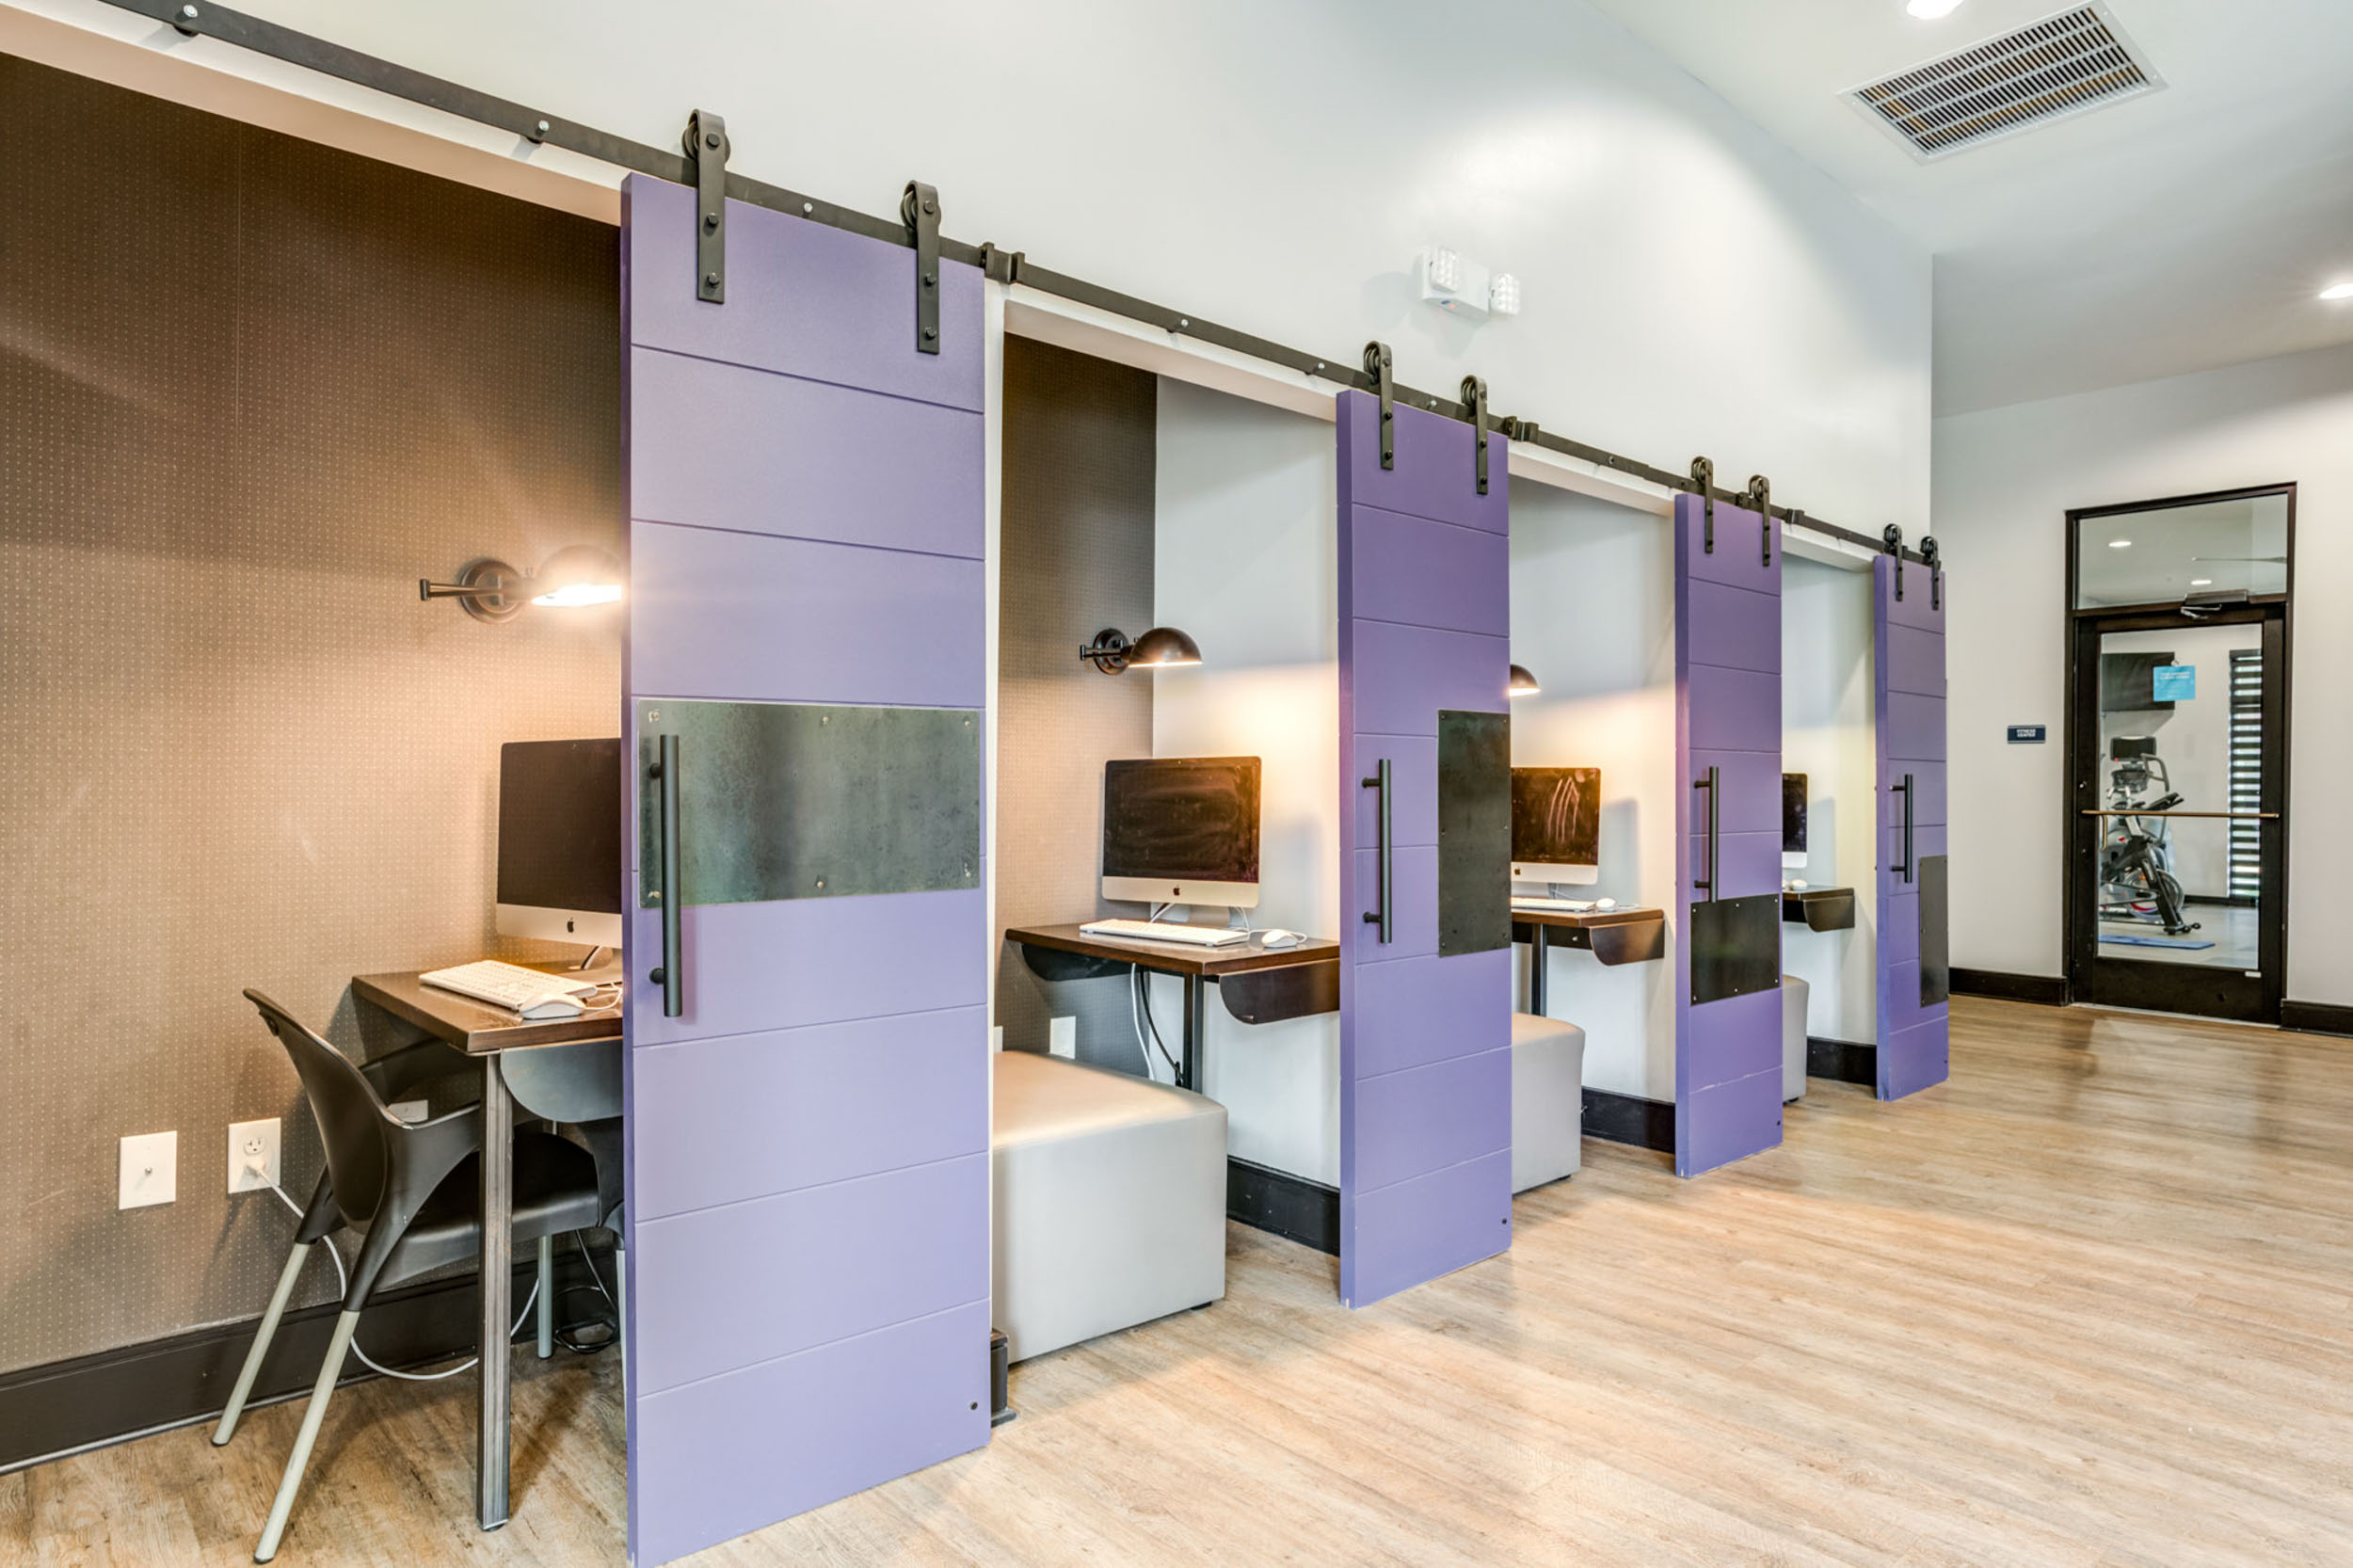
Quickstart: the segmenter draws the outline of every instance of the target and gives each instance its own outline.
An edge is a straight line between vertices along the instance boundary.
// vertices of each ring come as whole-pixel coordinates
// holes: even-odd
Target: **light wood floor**
[[[1513,1253],[1369,1310],[1337,1306],[1328,1259],[1237,1227],[1227,1302],[1017,1368],[1017,1419],[984,1450],[704,1554],[703,1568],[830,1564],[2167,1564],[2353,1563],[2353,1041],[1970,1000],[1955,1004],[1954,1082],[1893,1108],[1822,1082],[1790,1111],[1785,1148],[1689,1184],[1650,1155],[1590,1143],[1584,1175],[1521,1199]],[[469,1524],[470,1401],[461,1388],[369,1384],[338,1398],[280,1563],[593,1565],[620,1560],[621,1472],[614,1366],[524,1359],[519,1386],[516,1522],[488,1537]],[[0,1560],[14,1564],[245,1562],[297,1414],[290,1404],[259,1413],[226,1452],[192,1428],[0,1480]]]

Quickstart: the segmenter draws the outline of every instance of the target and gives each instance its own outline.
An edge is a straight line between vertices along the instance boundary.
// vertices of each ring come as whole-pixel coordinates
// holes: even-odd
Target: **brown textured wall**
[[[621,550],[616,236],[602,227],[0,56],[0,714],[14,758],[0,806],[0,1370],[48,1362],[260,1312],[291,1237],[291,1218],[268,1193],[226,1196],[226,1124],[272,1114],[285,1118],[287,1187],[304,1198],[319,1166],[315,1138],[286,1060],[238,992],[265,989],[348,1048],[360,1042],[346,982],[354,972],[443,964],[502,951],[491,931],[497,748],[504,740],[616,733],[619,627],[609,612],[482,626],[449,603],[418,603],[414,583],[488,553],[529,567],[570,542]],[[180,1132],[177,1203],[117,1212],[117,1138],[169,1128]],[[331,1293],[325,1267],[305,1277],[306,1301]]]
[[[1002,435],[997,866],[997,911],[1000,927],[1064,922],[1142,910],[1105,904],[1099,896],[1100,792],[1104,760],[1152,755],[1152,676],[1139,672],[1106,678],[1077,659],[1077,648],[1108,626],[1136,636],[1152,624],[1157,381],[1151,375],[1015,336],[1005,340]],[[1140,1064],[1126,980],[1103,980],[1046,985],[1007,947],[1000,950],[997,1011],[1008,1048],[1046,1049],[1049,1015],[1076,1016],[1080,1058],[1135,1070]]]

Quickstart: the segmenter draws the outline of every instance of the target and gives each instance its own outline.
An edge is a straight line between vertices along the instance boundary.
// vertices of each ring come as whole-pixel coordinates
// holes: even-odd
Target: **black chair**
[[[413,1125],[393,1117],[362,1070],[266,997],[250,989],[244,993],[291,1056],[321,1133],[337,1216],[366,1228],[332,1336],[254,1557],[259,1563],[273,1559],[362,1309],[377,1288],[479,1256],[480,1105]],[[595,1160],[578,1145],[549,1134],[519,1131],[514,1139],[512,1237],[519,1241],[596,1226],[602,1217]]]
[[[288,1252],[286,1261],[229,1400],[210,1441],[216,1447],[230,1443],[300,1273],[317,1243],[352,1224],[335,1202],[331,1170],[323,1169]],[[398,1101],[437,1081],[463,1077],[476,1080],[472,1097],[478,1101],[479,1067],[472,1058],[439,1041],[425,1041],[392,1051],[361,1065],[360,1069],[381,1101]]]

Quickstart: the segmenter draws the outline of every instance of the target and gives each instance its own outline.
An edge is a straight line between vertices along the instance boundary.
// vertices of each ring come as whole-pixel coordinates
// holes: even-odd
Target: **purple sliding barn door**
[[[1878,869],[1878,1096],[1892,1100],[1945,1080],[1948,1075],[1949,970],[1947,936],[1945,595],[1949,585],[1941,569],[1883,555],[1875,564],[1876,746],[1882,829]]]
[[[1356,833],[1341,872],[1341,1298],[1359,1306],[1507,1249],[1510,1243],[1509,652],[1508,510],[1502,438],[1495,437],[1489,494],[1478,494],[1473,429],[1426,410],[1395,408],[1393,469],[1382,468],[1381,405],[1369,394],[1350,391],[1338,398],[1338,578],[1342,818]]]
[[[917,352],[915,251],[729,201],[725,304],[696,299],[696,196],[685,188],[634,175],[625,184],[622,243],[632,568],[623,725],[635,767],[626,1046],[630,1545],[648,1568],[982,1445],[988,1434],[987,1077],[978,774],[984,680],[982,280],[969,266],[942,267],[939,353]]]
[[[1686,495],[1676,498],[1677,845],[1682,932],[1676,946],[1677,1021],[1675,1135],[1677,1173],[1690,1176],[1778,1144],[1782,1137],[1781,859],[1781,524],[1741,507]]]

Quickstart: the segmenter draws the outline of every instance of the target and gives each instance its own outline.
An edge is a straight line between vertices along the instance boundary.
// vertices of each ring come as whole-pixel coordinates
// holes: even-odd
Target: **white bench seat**
[[[1559,1019],[1514,1012],[1513,1021],[1512,1109],[1512,1181],[1514,1193],[1574,1175],[1581,1166],[1582,1067],[1586,1036],[1580,1027]]]
[[[1013,1363],[1221,1298],[1225,1292],[1227,1116],[1224,1107],[1194,1093],[1031,1051],[996,1052],[992,1123],[994,1326],[1006,1334]]]

